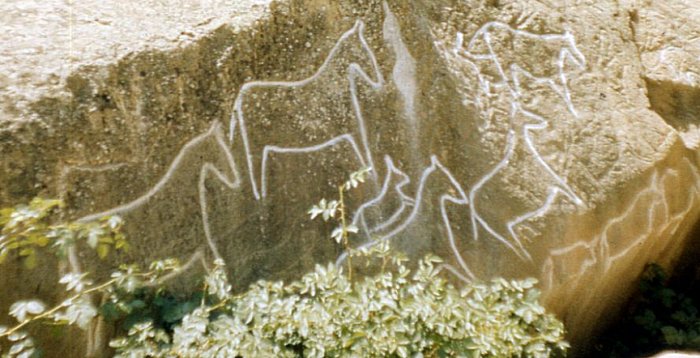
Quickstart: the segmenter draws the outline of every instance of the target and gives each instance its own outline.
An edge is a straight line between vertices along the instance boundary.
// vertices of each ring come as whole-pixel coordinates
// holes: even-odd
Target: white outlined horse
[[[221,124],[216,120],[205,133],[194,138],[184,145],[160,180],[145,193],[132,201],[104,211],[87,215],[80,218],[78,222],[87,222],[111,215],[123,215],[143,208],[151,202],[164,199],[156,197],[161,193],[184,171],[185,175],[190,175],[190,169],[199,170],[196,178],[191,178],[197,185],[202,224],[208,247],[215,258],[222,258],[210,230],[207,204],[205,183],[210,176],[214,177],[229,189],[233,190],[239,187],[241,181],[233,157],[225,140]],[[187,261],[177,270],[161,278],[156,284],[161,284],[189,271],[195,264],[201,263],[205,270],[209,270],[201,245],[191,252],[180,253],[189,255]],[[88,335],[88,352],[94,352],[99,345],[95,343],[105,338],[106,333],[102,319],[92,322]],[[73,171],[94,172],[101,172],[107,170],[117,170],[125,164],[113,164],[109,165],[65,167],[61,172],[61,181]],[[70,269],[73,273],[82,273],[77,251],[78,249],[74,244],[68,247],[68,258]],[[211,157],[212,151],[207,151],[205,145],[213,145],[215,154],[218,158],[204,158],[208,153]],[[61,182],[59,185],[65,195],[65,183]],[[197,153],[202,150],[206,153]],[[175,223],[163,223],[166,225]]]
[[[240,186],[240,176],[238,172],[231,152],[225,140],[221,124],[216,120],[207,132],[196,137],[185,144],[160,180],[143,195],[127,203],[108,210],[87,215],[79,219],[80,222],[87,222],[111,215],[123,215],[146,205],[160,192],[165,188],[180,171],[188,169],[183,167],[191,155],[203,145],[214,143],[216,154],[221,156],[220,160],[223,164],[223,168],[216,166],[212,161],[202,158],[195,159],[199,162],[197,184],[199,202],[202,218],[202,223],[207,243],[215,258],[222,258],[210,230],[207,205],[205,182],[212,175],[231,190],[236,189]]]
[[[571,33],[542,35],[516,29],[499,22],[489,22],[477,30],[464,49],[464,37],[462,33],[457,34],[455,52],[459,54],[476,69],[481,90],[488,96],[491,92],[491,85],[506,89],[510,99],[510,112],[504,157],[472,187],[469,193],[469,201],[471,205],[471,221],[474,239],[479,240],[479,232],[482,228],[525,260],[532,260],[530,255],[523,245],[515,230],[516,226],[530,219],[545,214],[551,207],[560,193],[577,205],[583,205],[583,201],[560,175],[555,172],[538,151],[531,136],[531,132],[546,129],[549,124],[545,118],[523,107],[523,81],[531,81],[537,83],[544,83],[554,90],[565,102],[569,111],[574,117],[578,116],[573,104],[567,82],[565,63],[567,58],[580,68],[585,68],[585,58],[576,46],[575,39]],[[485,219],[479,209],[479,196],[485,185],[509,166],[516,149],[521,147],[534,161],[535,167],[541,170],[549,182],[541,205],[513,217],[502,220]],[[536,54],[548,56],[547,61],[540,58],[531,61],[523,61],[521,56],[529,51]],[[505,45],[494,43],[494,40],[505,42]],[[496,78],[493,82],[488,78]]]
[[[469,193],[469,200],[471,204],[471,222],[474,240],[479,240],[479,229],[482,228],[511,249],[520,257],[526,260],[531,260],[531,256],[525,248],[515,230],[516,226],[530,219],[541,216],[549,210],[559,194],[563,195],[577,205],[583,205],[583,201],[566,182],[563,178],[559,176],[543,158],[535,146],[530,132],[547,129],[548,123],[544,118],[534,113],[520,108],[518,104],[514,102],[511,109],[511,124],[521,120],[520,128],[510,128],[506,140],[506,149],[502,160],[497,164],[472,187]],[[534,165],[546,175],[542,179],[548,181],[546,195],[541,204],[532,210],[521,213],[514,217],[501,220],[486,220],[479,211],[480,194],[485,185],[491,181],[509,166],[515,152],[521,147],[529,157],[534,158]]]
[[[253,192],[257,200],[266,196],[266,163],[270,152],[285,153],[306,153],[318,151],[345,141],[350,144],[361,162],[367,166],[374,167],[368,137],[358,97],[357,83],[359,79],[377,91],[383,86],[384,80],[374,54],[363,36],[364,23],[359,19],[352,28],[343,34],[332,49],[323,63],[313,75],[305,79],[297,81],[255,81],[244,84],[236,98],[230,124],[229,139],[232,143],[236,135],[242,139]],[[325,76],[330,76],[334,67],[343,66],[342,62],[346,54],[345,47],[353,40],[357,42],[361,60],[368,63],[375,78],[370,77],[355,60],[341,68],[347,82],[347,89],[335,81],[326,81],[327,88],[323,88]],[[314,98],[312,103],[284,107],[266,117],[262,110],[276,110],[270,107],[283,102],[293,105],[298,97],[298,91],[312,89],[316,86],[321,95]],[[347,106],[349,101],[350,113],[330,113],[339,106]],[[354,116],[345,129],[339,116]],[[251,112],[258,116],[254,122],[246,114],[246,106],[251,106]],[[262,97],[254,91],[263,91],[264,95],[271,97],[255,100],[255,96]],[[309,127],[293,121],[295,116],[302,120],[297,122],[312,123]],[[264,100],[277,101],[275,104],[259,103]],[[331,90],[342,91],[334,95]],[[343,108],[340,112],[349,112]]]
[[[373,238],[364,244],[359,246],[358,249],[365,249],[390,240],[397,243],[391,245],[401,251],[412,251],[419,256],[421,252],[425,255],[425,243],[412,241],[410,237],[402,237],[407,233],[415,230],[420,233],[420,228],[413,227],[421,224],[421,218],[431,219],[435,213],[429,212],[433,208],[440,208],[439,213],[446,231],[449,249],[463,271],[460,273],[453,269],[447,268],[461,278],[473,279],[475,277],[466,264],[457,246],[448,215],[446,205],[448,203],[465,206],[469,204],[468,196],[459,183],[448,169],[433,154],[430,164],[422,173],[417,189],[413,207],[407,217],[401,222],[392,226],[390,231],[383,233],[378,237]],[[347,257],[348,253],[343,253],[336,261],[336,265],[341,265]]]
[[[578,116],[572,101],[565,69],[567,59],[581,70],[586,67],[586,59],[577,47],[575,39],[571,33],[567,31],[562,34],[537,34],[513,28],[506,24],[499,22],[489,22],[481,27],[472,37],[464,49],[464,34],[457,33],[455,52],[476,63],[485,63],[487,68],[491,67],[489,77],[496,78],[495,83],[486,79],[482,72],[479,79],[483,90],[488,93],[490,84],[507,86],[514,100],[519,100],[522,94],[521,80],[525,79],[547,85],[563,98],[569,110],[574,116]],[[546,59],[534,58],[530,61],[523,61],[522,57],[529,53],[540,55],[545,53]],[[507,42],[507,46],[497,46],[493,40]]]
[[[378,195],[372,199],[360,205],[355,212],[351,221],[353,225],[357,226],[366,237],[370,238],[372,234],[384,230],[396,223],[407,210],[415,204],[414,200],[403,192],[402,188],[406,185],[410,183],[410,178],[402,171],[396,167],[391,157],[385,155],[386,175],[384,182]],[[389,218],[379,223],[372,225],[368,221],[368,211],[372,209],[380,206],[387,201],[387,198],[393,195],[399,203],[399,207],[392,214]]]

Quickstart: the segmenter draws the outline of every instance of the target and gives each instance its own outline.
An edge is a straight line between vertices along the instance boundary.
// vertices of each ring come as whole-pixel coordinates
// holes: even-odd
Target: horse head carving
[[[358,20],[353,27],[342,35],[315,73],[304,79],[293,81],[253,81],[243,85],[236,98],[230,124],[229,139],[241,138],[246,154],[246,158],[251,183],[256,200],[266,196],[266,162],[270,152],[285,153],[307,153],[319,151],[345,141],[351,145],[355,154],[363,165],[373,166],[366,130],[360,105],[358,83],[364,83],[375,89],[380,89],[384,81],[375,57],[363,35],[364,23]]]

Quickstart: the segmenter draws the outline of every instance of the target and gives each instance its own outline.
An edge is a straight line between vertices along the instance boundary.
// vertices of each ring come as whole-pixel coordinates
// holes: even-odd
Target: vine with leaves
[[[319,216],[325,221],[331,219],[335,219],[339,221],[339,226],[333,230],[330,236],[339,244],[342,244],[346,252],[352,253],[349,241],[349,234],[359,232],[356,225],[347,223],[347,210],[345,202],[345,193],[350,190],[358,187],[360,183],[364,183],[368,174],[373,169],[366,167],[350,174],[349,179],[337,187],[338,199],[329,201],[325,198],[321,199],[319,203],[311,208],[308,212],[312,220]],[[351,255],[349,255],[347,260],[348,276],[352,281],[352,268]]]
[[[0,209],[0,265],[12,257],[19,258],[27,269],[34,269],[38,264],[39,250],[50,248],[60,260],[67,260],[68,249],[82,241],[95,250],[100,258],[105,258],[111,250],[128,251],[129,245],[121,230],[123,223],[119,216],[107,216],[91,222],[63,222],[59,221],[64,204],[59,200],[34,198],[29,204]],[[37,299],[21,300],[10,305],[10,316],[17,320],[17,325],[10,327],[0,326],[0,353],[2,353],[2,340],[11,342],[7,355],[11,356],[28,357],[35,353],[34,341],[23,329],[31,323],[44,321],[54,324],[75,324],[84,329],[97,314],[97,310],[90,300],[89,295],[96,292],[102,292],[123,281],[123,277],[117,276],[102,284],[94,285],[85,274],[70,272],[60,278],[59,283],[64,285],[70,296],[58,305],[49,308],[45,303]]]
[[[311,219],[337,220],[339,225],[329,236],[348,251],[347,273],[333,264],[317,265],[313,271],[290,283],[259,281],[242,293],[234,294],[223,261],[219,259],[203,278],[201,289],[195,292],[195,299],[163,304],[164,281],[188,268],[171,259],[153,262],[145,271],[134,265],[121,265],[106,282],[95,284],[83,273],[68,273],[60,278],[70,297],[50,309],[40,300],[23,300],[12,305],[10,313],[18,322],[14,327],[0,327],[0,356],[29,358],[37,354],[38,348],[25,329],[30,323],[72,324],[85,329],[98,314],[112,322],[127,318],[124,334],[109,341],[117,357],[191,357],[214,356],[257,357],[342,357],[349,356],[446,357],[451,356],[492,357],[546,357],[565,354],[569,346],[564,340],[564,326],[538,303],[539,295],[534,278],[522,281],[498,279],[485,283],[470,283],[459,289],[442,277],[442,259],[432,256],[419,260],[413,273],[406,265],[406,256],[391,250],[388,242],[357,250],[350,248],[349,236],[359,230],[347,220],[345,194],[363,182],[371,169],[366,168],[352,174],[347,181],[338,186],[338,198],[330,201],[323,199],[309,211]],[[83,239],[100,253],[100,244],[122,250],[129,247],[120,232],[121,219],[110,217],[91,223],[52,224],[49,212],[61,206],[60,202],[35,200],[29,205],[2,211],[2,234],[0,244],[6,259],[13,251],[26,261],[37,254],[26,250],[35,250],[52,245],[61,257],[69,246]],[[381,262],[380,273],[353,278],[350,258]],[[164,316],[156,317],[148,312],[147,304],[169,308]],[[98,309],[89,298],[92,293],[103,293],[107,300]]]

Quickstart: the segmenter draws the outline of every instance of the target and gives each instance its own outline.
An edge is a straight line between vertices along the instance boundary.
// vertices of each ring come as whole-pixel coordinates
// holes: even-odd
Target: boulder
[[[366,166],[373,167],[369,180],[346,195],[350,219],[360,227],[351,244],[363,248],[386,240],[415,258],[430,252],[442,256],[456,283],[493,277],[538,277],[546,306],[564,320],[574,347],[581,350],[629,297],[646,262],[673,267],[700,212],[699,104],[700,21],[690,3],[600,0],[559,6],[547,1],[457,0],[287,1],[202,1],[175,7],[156,1],[94,2],[10,1],[1,5],[0,85],[0,205],[9,206],[37,195],[62,198],[68,205],[67,219],[90,220],[110,213],[124,216],[132,251],[103,261],[80,247],[72,267],[101,274],[123,261],[142,263],[171,256],[186,260],[197,253],[226,260],[235,289],[242,290],[257,279],[294,279],[320,262],[342,259],[343,251],[329,236],[335,225],[309,220],[307,210],[322,198],[332,198],[349,173]],[[0,307],[36,295],[58,302],[55,282],[62,268],[48,257],[32,274],[11,265],[0,266]],[[92,334],[88,351],[78,343],[65,351],[95,354],[99,334]]]

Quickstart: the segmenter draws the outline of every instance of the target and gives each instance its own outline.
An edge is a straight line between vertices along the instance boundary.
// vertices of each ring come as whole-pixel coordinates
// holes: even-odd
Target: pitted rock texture
[[[0,121],[29,120],[27,106],[48,95],[55,96],[68,95],[65,86],[65,79],[74,71],[83,66],[107,66],[128,54],[145,50],[170,49],[187,46],[226,23],[234,29],[249,26],[255,21],[263,18],[270,0],[216,0],[167,2],[154,0],[138,1],[110,1],[97,3],[67,0],[25,1],[9,0],[0,4]]]
[[[697,121],[700,116],[699,100],[700,93],[700,7],[693,1],[673,0],[660,3],[648,2],[639,2],[632,13],[631,26],[634,31],[635,41],[639,49],[643,70],[643,75],[647,83],[651,107],[672,126],[678,131],[685,145],[694,150],[700,149],[700,128]]]
[[[342,250],[328,237],[335,224],[309,221],[307,210],[322,197],[332,198],[347,174],[365,165],[373,168],[369,182],[347,194],[350,218],[361,230],[351,239],[354,247],[366,247],[386,240],[414,258],[430,252],[444,256],[456,282],[500,276],[539,278],[547,305],[566,321],[574,347],[582,347],[634,289],[635,280],[648,261],[673,266],[699,213],[700,178],[693,134],[699,111],[692,53],[680,60],[660,54],[665,43],[685,49],[700,25],[679,32],[673,41],[655,33],[654,16],[659,16],[672,27],[675,20],[671,6],[641,2],[593,1],[558,7],[543,1],[299,1],[280,1],[245,12],[241,23],[235,15],[238,7],[222,6],[195,38],[182,44],[172,28],[140,38],[124,57],[108,57],[99,43],[100,36],[119,33],[115,22],[103,24],[107,32],[94,32],[95,50],[66,71],[44,67],[58,79],[52,85],[12,77],[13,89],[0,93],[3,98],[25,98],[0,124],[0,204],[9,205],[38,195],[60,197],[70,206],[67,218],[87,220],[110,213],[124,216],[133,251],[100,262],[89,250],[78,250],[81,269],[103,274],[120,261],[140,262],[174,256],[185,260],[197,253],[225,259],[235,288],[241,290],[256,279],[293,279],[320,262],[344,258]],[[10,289],[35,275],[4,265],[0,284]],[[79,7],[57,2],[58,12],[104,13],[99,5]],[[28,294],[18,288],[1,294],[3,307]],[[49,281],[37,283],[36,291],[51,300],[54,287]],[[58,275],[56,265],[47,261],[39,270],[52,280]],[[149,46],[151,38],[172,38],[178,46]],[[16,32],[29,31],[15,21],[7,26]],[[180,31],[201,23],[196,15]],[[130,23],[129,10],[114,19]],[[655,68],[653,56],[667,59]],[[108,43],[125,41],[117,34]],[[90,30],[81,41],[90,43]]]

